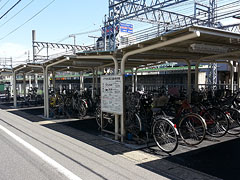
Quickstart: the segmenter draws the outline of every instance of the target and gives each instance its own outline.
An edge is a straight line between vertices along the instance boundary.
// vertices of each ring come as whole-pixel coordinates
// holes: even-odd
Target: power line
[[[10,0],[8,0],[0,9],[0,10],[3,9]]]
[[[34,0],[31,1],[19,11],[14,15],[10,18],[4,23],[1,25],[0,24],[0,29],[2,27],[12,19],[18,15],[20,13],[31,4]]]
[[[33,16],[22,24],[7,34],[3,37],[1,38],[0,39],[1,40],[5,39],[7,37],[16,31],[27,23],[33,19],[48,7],[56,0],[53,0],[43,8]]]
[[[89,33],[97,32],[101,29],[94,29],[96,30],[86,31],[88,32],[83,32],[72,34],[70,35],[81,35]]]
[[[21,0],[20,0],[14,4],[10,9],[3,14],[0,18],[1,19],[9,13],[15,6],[21,2]]]
[[[94,29],[96,30],[92,30],[84,32],[83,32],[72,34],[69,35],[57,42],[59,43],[71,37],[71,36],[75,36],[82,35],[95,32],[97,32],[101,29]]]

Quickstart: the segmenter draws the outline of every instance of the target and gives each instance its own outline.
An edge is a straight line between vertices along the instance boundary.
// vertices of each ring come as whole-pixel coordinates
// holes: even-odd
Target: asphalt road
[[[27,180],[48,180],[57,179],[62,180],[66,179],[66,178],[54,169],[39,158],[34,155],[7,135],[4,132],[0,131],[0,148],[1,146],[0,155],[0,179],[3,180],[21,180],[19,179]]]
[[[239,165],[240,159],[239,151],[240,149],[240,141],[239,137],[234,139],[230,140],[213,145],[210,145],[206,147],[195,150],[185,153],[179,154],[171,157],[165,158],[169,161],[180,164],[192,169],[217,177],[221,179],[228,180],[234,180],[239,179],[239,175],[240,169]]]
[[[13,180],[18,179],[30,180],[37,179],[39,180],[44,179],[69,179],[61,172],[44,160],[11,137],[7,133],[1,129],[1,126],[5,128],[44,154],[81,179],[85,180],[112,179],[124,180],[131,179],[145,180],[148,179],[154,180],[155,179],[168,179],[157,173],[148,169],[141,167],[134,161],[123,156],[123,154],[112,154],[91,145],[86,142],[82,142],[67,135],[63,134],[42,126],[37,123],[22,118],[14,114],[1,110],[0,111],[0,145],[1,149],[0,154],[0,180],[4,180],[9,179]],[[85,137],[85,138],[90,140],[94,136]],[[80,131],[78,135],[82,135]]]
[[[35,115],[19,113],[20,111],[7,111],[0,110],[0,124],[8,129],[44,153],[82,179],[146,179],[164,179],[164,177],[169,179],[184,180],[200,179],[211,180],[225,179],[226,180],[238,179],[239,169],[238,164],[240,160],[239,155],[240,141],[239,137],[235,136],[227,135],[218,139],[209,137],[202,143],[195,147],[190,147],[181,143],[176,151],[170,155],[162,152],[155,146],[138,150],[133,150],[128,148],[124,145],[111,141],[101,136],[98,130],[95,120],[69,120],[65,119],[49,120],[42,119]],[[10,137],[0,129],[0,145],[1,149],[0,156],[0,179],[67,179],[65,176]],[[27,113],[40,114],[39,108],[32,110],[25,110]]]

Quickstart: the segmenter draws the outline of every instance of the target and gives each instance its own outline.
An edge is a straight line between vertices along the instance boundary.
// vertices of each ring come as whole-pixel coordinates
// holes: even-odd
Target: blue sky
[[[104,18],[104,14],[108,14],[108,0],[56,0],[47,8],[29,22],[10,35],[3,39],[7,34],[25,22],[32,17],[53,0],[22,0],[18,5],[3,18],[0,21],[0,57],[10,56],[15,57],[25,56],[24,52],[31,49],[31,31],[36,29],[36,40],[38,41],[57,42],[70,34],[88,31],[100,28],[101,25]],[[19,0],[0,0],[0,15],[4,14],[10,7]],[[93,43],[93,39],[86,37],[89,35],[96,35],[100,36],[100,30],[99,33],[91,33],[79,36],[76,36],[77,44],[89,43]],[[3,24],[7,21],[31,1],[33,2],[14,18],[5,24]],[[73,38],[69,38],[61,43],[73,43]],[[2,8],[2,7],[7,1],[8,3]]]
[[[36,30],[36,41],[53,42],[58,42],[71,34],[89,31],[101,28],[99,27],[103,25],[104,15],[108,13],[108,0],[35,0],[22,0],[16,7],[0,20],[0,58],[5,57],[13,57],[13,61],[22,61],[27,59],[27,52],[30,51],[30,57],[32,57],[31,53],[32,51],[32,30]],[[184,5],[172,7],[170,9],[171,11],[189,15],[193,14],[193,4],[194,0],[189,0]],[[94,44],[94,40],[88,37],[89,35],[96,36],[100,36],[100,30],[99,32],[76,36],[76,44],[85,45]],[[0,0],[0,17],[14,4],[19,0]],[[6,37],[5,36],[28,20],[32,17],[52,1],[54,1],[49,7],[44,10],[34,18],[16,31]],[[149,27],[151,25],[133,21],[127,23],[133,24],[134,32]],[[240,22],[240,19],[227,19],[225,23],[228,24],[236,23]],[[73,44],[73,38],[66,38],[62,43]],[[29,4],[22,12],[17,15],[13,19],[9,20],[12,17],[27,5]],[[218,3],[227,3],[234,0],[223,0]],[[223,11],[227,11],[227,8],[223,8]],[[200,0],[206,2],[209,0]],[[146,0],[149,2],[152,0]]]

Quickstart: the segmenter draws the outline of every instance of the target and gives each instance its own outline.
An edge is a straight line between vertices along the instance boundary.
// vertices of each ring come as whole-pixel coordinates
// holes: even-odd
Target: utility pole
[[[68,36],[73,38],[73,44],[76,45],[76,35],[72,34]]]
[[[94,48],[96,44],[96,43],[95,39],[99,37],[93,36],[88,36],[89,38],[93,38],[94,40]]]
[[[107,31],[107,27],[106,16],[107,16],[105,13],[104,27],[104,51],[108,50],[107,49],[107,33],[106,35]]]
[[[34,43],[36,39],[36,34],[35,30],[32,30],[32,39],[33,53],[33,62],[34,64],[36,59],[35,58],[36,50],[35,52],[35,47]]]
[[[74,34],[72,34],[68,36],[73,38],[73,43],[75,47],[76,43],[76,35]],[[73,49],[73,53],[75,54],[76,53],[76,49],[74,47]]]

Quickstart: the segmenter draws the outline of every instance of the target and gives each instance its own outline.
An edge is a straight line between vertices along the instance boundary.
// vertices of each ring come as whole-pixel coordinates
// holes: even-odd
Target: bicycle
[[[102,126],[101,124],[101,107],[99,104],[96,108],[96,114],[95,112],[96,121],[100,129],[102,127],[103,129],[105,128],[109,125],[113,124],[115,116],[114,115],[114,114],[103,112],[102,113]]]
[[[238,102],[237,98],[239,94],[240,93],[237,93],[233,95],[231,95],[231,91],[227,90],[218,90],[211,94],[215,94],[209,98],[209,103],[212,107],[216,107],[220,109],[221,109],[221,111],[225,113],[228,119],[229,123],[229,127],[227,131],[228,133],[232,135],[236,135],[240,134],[240,111],[236,108],[238,108]]]
[[[204,139],[206,135],[207,127],[207,125],[205,121],[199,114],[195,113],[192,112],[189,104],[186,100],[182,100],[178,98],[172,97],[171,96],[169,102],[164,108],[163,113],[165,116],[168,115],[173,116],[172,122],[174,123],[177,128],[179,135],[184,142],[188,145],[194,146],[200,144]]]
[[[64,109],[64,100],[63,96],[59,94],[59,92],[56,93],[52,92],[51,93],[49,99],[49,113],[50,117],[55,117],[53,118],[60,116],[60,115],[64,115],[65,110]]]
[[[224,117],[224,119],[228,118],[228,127],[226,123],[225,124],[225,128],[228,134],[235,135],[236,135],[240,134],[240,111],[236,108],[238,108],[238,101],[237,97],[239,96],[239,93],[234,94],[236,95],[231,95],[231,91],[227,90],[221,90],[216,90],[215,92],[209,91],[208,94],[207,98],[203,103],[207,106],[213,109],[218,109],[218,111],[216,116],[220,116],[220,112],[222,114],[226,114],[221,116]],[[222,117],[222,120],[223,122],[223,118]]]
[[[210,105],[209,105],[208,101],[203,101],[203,94],[202,96],[199,92],[193,91],[192,94],[192,99],[193,107],[190,107],[190,104],[188,105],[191,110],[198,113],[199,115],[203,117],[207,125],[207,134],[213,137],[220,137],[224,136],[227,132],[229,128],[229,121],[228,117],[221,109],[217,107],[213,107]]]
[[[126,126],[127,132],[132,134],[133,135],[137,136],[141,136],[145,133],[147,136],[147,140],[149,134],[152,136],[157,146],[163,151],[167,153],[170,153],[176,150],[178,146],[178,132],[174,126],[174,124],[170,121],[168,117],[157,114],[157,112],[153,112],[151,108],[151,100],[147,95],[147,94],[142,93],[140,96],[134,112],[132,113],[128,113],[128,120],[126,124]]]

